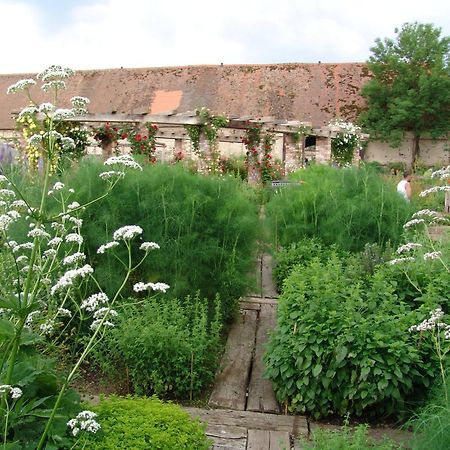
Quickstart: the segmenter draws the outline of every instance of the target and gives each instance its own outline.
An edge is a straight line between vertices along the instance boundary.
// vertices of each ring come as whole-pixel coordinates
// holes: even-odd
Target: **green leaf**
[[[364,367],[363,367],[361,371],[361,378],[365,380],[367,377],[370,371],[370,367],[366,367],[368,366]]]
[[[348,352],[348,351],[347,347],[343,346],[341,347],[339,347],[336,353],[336,359],[337,363],[338,363],[342,362],[345,357],[347,356]]]
[[[313,376],[316,377],[320,374],[322,370],[322,365],[320,364],[316,364],[318,365],[315,365],[312,371]]]
[[[3,338],[13,337],[15,333],[15,329],[13,324],[11,321],[4,319],[0,319],[0,339]]]

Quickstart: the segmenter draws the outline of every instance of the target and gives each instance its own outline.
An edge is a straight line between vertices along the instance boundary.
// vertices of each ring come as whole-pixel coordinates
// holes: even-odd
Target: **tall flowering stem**
[[[53,343],[60,341],[74,316],[79,315],[80,322],[92,321],[90,327],[92,332],[72,368],[62,382],[61,387],[37,447],[42,450],[47,444],[49,430],[62,403],[63,397],[75,374],[94,346],[104,334],[106,328],[114,325],[111,320],[117,314],[112,308],[133,270],[141,264],[151,250],[158,247],[152,242],[140,249],[145,253],[135,266],[131,260],[131,240],[143,233],[139,226],[128,226],[116,231],[113,242],[104,245],[101,253],[122,244],[129,250],[123,282],[111,301],[100,291],[79,304],[80,285],[90,278],[98,286],[93,274],[95,270],[86,262],[87,256],[82,252],[83,238],[80,232],[83,222],[80,214],[83,209],[109,194],[129,170],[142,170],[141,166],[128,155],[112,157],[105,161],[106,171],[98,175],[105,182],[104,193],[82,205],[73,199],[75,191],[58,181],[51,186],[52,162],[59,152],[57,143],[61,142],[68,146],[73,145],[73,141],[55,130],[61,120],[81,114],[89,100],[82,97],[73,97],[71,109],[61,109],[49,102],[24,109],[29,113],[31,108],[42,120],[43,130],[28,139],[38,149],[44,172],[42,190],[36,209],[16,185],[4,175],[0,175],[0,237],[5,244],[4,254],[8,280],[0,286],[2,307],[0,315],[8,320],[14,331],[2,343],[2,354],[0,358],[0,374],[2,386],[10,386],[13,379],[19,375],[15,371],[21,348],[21,342],[26,328],[42,339],[53,339]],[[59,66],[53,66],[37,76],[42,80],[42,89],[57,100],[59,90],[65,87],[65,81],[73,72]],[[30,240],[19,243],[11,239],[11,233],[17,220],[22,220],[29,226],[25,236]],[[25,80],[10,87],[9,93],[20,92],[36,85],[35,81]],[[35,402],[35,398],[27,390],[28,381],[23,380],[24,401]],[[59,206],[60,212],[49,212],[47,204],[50,199]],[[16,406],[5,403],[8,397],[2,396],[2,407],[7,413]],[[0,417],[6,436],[8,432],[8,421]],[[17,416],[15,423],[20,419],[21,411],[14,411]],[[155,285],[151,289],[158,290],[160,286]],[[26,91],[29,100],[32,95]]]

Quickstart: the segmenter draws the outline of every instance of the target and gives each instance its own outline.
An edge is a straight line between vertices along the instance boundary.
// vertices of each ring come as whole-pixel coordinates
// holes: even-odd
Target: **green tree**
[[[449,63],[450,37],[441,37],[441,29],[429,24],[405,23],[401,30],[395,29],[396,39],[377,39],[375,46],[371,48],[373,55],[369,58],[368,67],[372,74],[372,79],[362,87],[362,95],[367,99],[367,107],[358,118],[362,126],[375,138],[389,142],[392,147],[399,147],[405,136],[405,132],[411,132],[413,136],[411,163],[413,167],[420,152],[420,139],[425,135],[435,138],[448,134],[450,127],[450,78]]]

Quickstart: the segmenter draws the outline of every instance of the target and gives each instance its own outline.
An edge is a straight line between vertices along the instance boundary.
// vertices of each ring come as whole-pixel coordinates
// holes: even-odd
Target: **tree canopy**
[[[362,95],[367,99],[367,109],[362,112],[359,118],[360,123],[373,137],[387,141],[394,147],[399,146],[405,137],[405,132],[413,133],[412,164],[414,164],[420,150],[419,144],[420,138],[426,135],[436,138],[447,134],[450,130],[450,72],[449,63],[450,37],[441,37],[441,29],[430,24],[406,23],[401,30],[395,29],[396,39],[376,39],[375,46],[371,48],[372,54],[367,64],[372,75],[371,80],[362,87]]]

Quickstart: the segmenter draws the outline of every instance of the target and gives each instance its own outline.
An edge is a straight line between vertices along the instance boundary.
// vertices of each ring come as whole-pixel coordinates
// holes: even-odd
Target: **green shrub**
[[[220,339],[221,322],[219,301],[217,299],[215,309],[208,315],[208,301],[203,301],[197,296],[193,298],[187,298],[182,301],[171,298],[158,299],[152,298],[146,299],[143,307],[138,306],[131,309],[123,309],[117,319],[116,327],[107,334],[96,353],[96,359],[105,372],[117,380],[128,372],[134,391],[139,394],[156,394],[160,396],[192,399],[195,395],[199,395],[213,380],[220,355],[221,344]]]
[[[97,248],[109,240],[112,231],[124,225],[139,224],[146,232],[145,240],[156,241],[162,249],[154,252],[137,271],[129,286],[137,281],[163,281],[171,286],[170,292],[173,296],[182,298],[199,290],[202,297],[213,299],[218,292],[223,303],[222,313],[225,319],[229,319],[236,308],[236,300],[245,293],[253,281],[251,277],[254,260],[254,252],[258,228],[257,204],[252,201],[250,193],[242,183],[232,177],[219,177],[195,175],[178,166],[146,165],[144,170],[122,180],[111,195],[87,209],[84,215],[83,233],[85,238],[86,251],[100,283],[114,291],[120,281],[115,276],[121,264],[112,254],[97,255]],[[88,160],[74,175],[71,182],[82,201],[92,197],[104,182],[97,176],[105,167]],[[125,256],[118,251],[119,258]]]
[[[273,272],[278,291],[280,292],[284,281],[289,275],[292,270],[296,265],[301,264],[306,265],[314,258],[319,258],[321,262],[326,262],[330,256],[330,255],[340,250],[334,245],[330,246],[326,246],[317,238],[304,238],[298,242],[294,242],[287,247],[282,249],[274,255],[276,264],[273,270]]]
[[[359,425],[353,430],[347,426],[343,426],[342,430],[336,431],[319,428],[313,434],[312,442],[302,441],[302,447],[306,450],[393,450],[403,448],[403,447],[389,439],[384,439],[381,443],[373,439],[368,435],[368,425]]]
[[[145,450],[207,450],[211,444],[205,436],[205,426],[190,418],[188,414],[176,405],[162,402],[156,398],[125,398],[111,397],[101,401],[99,405],[92,408],[98,415],[97,419],[101,426],[101,430],[94,435],[87,435],[77,448],[85,448],[91,450],[115,450],[122,449]],[[85,447],[81,447],[81,443],[85,443]]]
[[[277,195],[273,195],[266,208],[267,217],[275,242],[284,247],[305,237],[319,237],[326,245],[336,244],[344,249],[353,251],[362,250],[366,243],[376,243],[383,245],[390,241],[395,244],[401,237],[403,225],[409,216],[411,207],[398,195],[393,184],[388,184],[377,174],[369,169],[360,169],[352,168],[338,169],[321,165],[315,165],[291,175],[302,182],[299,186],[293,186],[278,191]]]
[[[405,411],[404,402],[413,396],[417,396],[430,382],[434,372],[428,364],[423,364],[420,352],[407,330],[416,320],[405,305],[399,302],[393,287],[376,272],[368,281],[354,273],[352,266],[332,254],[326,264],[315,258],[308,266],[296,266],[286,281],[283,293],[279,299],[278,323],[275,331],[271,337],[265,357],[267,374],[273,382],[278,399],[289,403],[292,411],[312,414],[315,418],[332,414],[371,415],[398,415]]]

